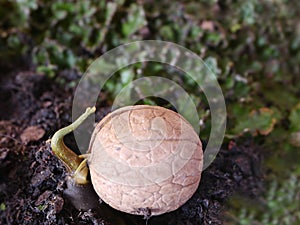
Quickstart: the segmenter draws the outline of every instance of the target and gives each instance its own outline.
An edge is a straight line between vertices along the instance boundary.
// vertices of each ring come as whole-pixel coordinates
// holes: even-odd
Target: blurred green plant
[[[261,199],[259,202],[246,199],[242,202],[248,202],[246,208],[244,203],[242,203],[239,198],[233,198],[231,201],[232,210],[226,212],[227,220],[228,224],[243,225],[279,225],[277,224],[283,225],[300,224],[300,187],[299,178],[300,180],[299,172],[291,171],[290,176],[284,179],[280,182],[274,178],[269,184],[265,199]]]
[[[238,134],[242,134],[245,132],[249,132],[254,136],[258,135],[258,134],[262,135],[266,135],[270,134],[273,130],[276,123],[279,118],[279,115],[277,114],[272,110],[268,108],[261,108],[257,110],[252,110],[251,112],[246,115],[240,117],[235,128],[234,127],[234,132]]]

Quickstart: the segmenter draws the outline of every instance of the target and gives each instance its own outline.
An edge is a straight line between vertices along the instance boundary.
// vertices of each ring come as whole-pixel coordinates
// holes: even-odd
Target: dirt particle
[[[36,206],[40,205],[43,202],[49,199],[50,195],[51,196],[53,192],[48,190],[44,192],[44,193],[40,195],[35,203]]]
[[[40,127],[36,126],[29,126],[23,131],[20,137],[23,143],[26,144],[30,142],[31,141],[37,141],[41,139],[44,135],[45,134],[45,130]]]

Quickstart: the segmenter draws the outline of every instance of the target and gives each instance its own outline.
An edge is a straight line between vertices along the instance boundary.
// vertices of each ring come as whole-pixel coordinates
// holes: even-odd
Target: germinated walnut
[[[144,214],[147,210],[153,215],[157,215],[177,209],[187,201],[195,192],[200,182],[203,159],[202,146],[199,138],[191,125],[179,114],[165,108],[154,106],[139,105],[137,106],[130,106],[121,108],[109,114],[99,122],[95,129],[90,143],[89,150],[88,164],[90,171],[93,186],[100,198],[114,208],[132,214]]]

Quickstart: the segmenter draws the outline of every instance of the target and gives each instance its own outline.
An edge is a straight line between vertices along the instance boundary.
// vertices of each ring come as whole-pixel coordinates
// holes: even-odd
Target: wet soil
[[[261,160],[260,150],[249,141],[239,144],[232,142],[221,150],[212,165],[203,172],[200,186],[192,198],[184,205],[177,210],[160,216],[151,217],[146,219],[141,216],[135,216],[116,211],[96,198],[98,206],[93,209],[77,210],[67,197],[65,190],[67,186],[66,179],[67,175],[64,167],[52,153],[47,140],[53,135],[56,130],[70,123],[72,98],[74,89],[69,87],[68,83],[77,79],[77,74],[72,71],[66,71],[58,76],[66,84],[61,85],[45,76],[28,71],[23,71],[9,74],[0,78],[0,202],[0,224],[99,224],[106,225],[110,224],[123,225],[170,225],[223,224],[223,213],[226,208],[226,200],[234,194],[238,193],[251,198],[255,198],[261,194],[263,189],[262,183]],[[109,103],[102,103],[97,108],[96,120],[102,118],[109,110]],[[73,139],[71,134],[66,139],[67,144],[76,149]]]

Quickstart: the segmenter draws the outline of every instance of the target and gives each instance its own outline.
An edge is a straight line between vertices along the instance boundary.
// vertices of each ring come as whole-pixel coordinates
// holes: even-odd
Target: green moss
[[[300,174],[294,171],[289,176],[281,180],[275,179],[269,183],[267,192],[265,196],[261,199],[253,202],[245,199],[241,201],[241,198],[236,198],[231,201],[232,210],[227,212],[227,219],[230,224],[241,225],[249,225],[258,224],[275,225],[279,224],[283,225],[300,224],[300,214],[299,210],[300,206],[300,185],[299,181],[300,177]]]

